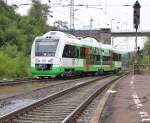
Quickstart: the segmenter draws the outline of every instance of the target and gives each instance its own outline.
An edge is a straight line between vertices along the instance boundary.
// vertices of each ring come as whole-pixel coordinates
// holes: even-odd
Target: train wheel
[[[66,78],[67,76],[67,75],[63,73],[57,76],[58,79],[62,78]]]

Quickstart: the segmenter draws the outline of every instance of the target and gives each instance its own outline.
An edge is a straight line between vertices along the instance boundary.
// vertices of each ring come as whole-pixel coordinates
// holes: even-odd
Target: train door
[[[87,73],[90,69],[90,54],[89,56],[90,52],[89,54],[89,48],[85,48],[85,55],[86,61],[85,68],[86,66],[86,71]]]

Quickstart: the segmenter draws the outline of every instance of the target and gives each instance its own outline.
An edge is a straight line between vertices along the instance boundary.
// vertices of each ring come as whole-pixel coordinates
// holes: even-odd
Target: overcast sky
[[[107,27],[112,27],[112,30],[116,31],[129,30],[133,30],[133,9],[132,7],[136,0],[74,0],[75,4],[93,5],[97,5],[96,7],[92,8],[87,8],[87,6],[81,7],[75,6],[77,7],[74,8],[79,10],[75,11],[75,28],[78,29],[85,29],[89,27],[90,23],[90,19],[93,18],[93,29],[97,29]],[[150,10],[150,4],[149,0],[139,0],[139,1],[141,5],[141,13],[140,30],[150,30],[150,18],[149,14]],[[51,10],[53,11],[52,16],[53,14],[53,18],[49,18],[48,21],[49,24],[52,25],[54,21],[59,20],[67,21],[69,27],[70,14],[69,10],[71,9],[68,7],[52,7]],[[134,38],[116,38],[115,41],[114,46],[115,44],[118,49],[133,50],[134,48]],[[17,4],[17,5],[25,3],[31,3],[31,0],[7,0],[9,4]],[[28,10],[31,6],[20,6],[18,10],[17,10],[20,14],[25,15],[26,15]],[[65,5],[70,3],[70,0],[51,0],[51,4],[60,4]],[[138,39],[138,45],[142,47],[143,45],[144,39],[143,37]],[[48,3],[48,0],[41,0],[42,3]],[[123,6],[125,5],[131,5],[129,6]]]

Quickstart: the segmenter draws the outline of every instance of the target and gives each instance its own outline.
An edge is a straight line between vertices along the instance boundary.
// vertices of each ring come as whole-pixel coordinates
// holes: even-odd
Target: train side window
[[[69,51],[68,53],[69,47],[69,45],[65,45],[63,52],[63,57],[68,57],[69,55]]]
[[[75,57],[78,58],[79,58],[79,48],[77,47],[75,48],[76,52]]]
[[[70,58],[74,58],[75,56],[75,46],[69,45],[65,45],[63,53],[63,57]]]
[[[116,61],[121,61],[121,54],[114,53],[113,56],[113,60]]]
[[[101,49],[98,49],[98,54],[101,54]]]
[[[96,55],[96,63],[97,65],[100,64],[100,55]]]
[[[121,61],[121,54],[118,54],[118,60]]]
[[[70,58],[75,58],[76,53],[75,52],[76,47],[72,45],[71,44],[69,48],[70,54]]]
[[[113,53],[113,61],[117,61],[117,54],[115,53]]]
[[[80,48],[80,58],[84,59],[85,57],[85,48],[81,47]]]
[[[96,48],[96,54],[99,54],[99,50],[100,49]]]
[[[103,56],[103,64],[105,65],[109,65],[110,57],[111,56]]]
[[[90,54],[90,64],[94,64],[94,54]]]
[[[119,54],[116,53],[116,57],[115,61],[119,61]]]
[[[90,56],[90,64],[97,65],[101,64],[100,63],[100,55],[96,55],[92,54]]]

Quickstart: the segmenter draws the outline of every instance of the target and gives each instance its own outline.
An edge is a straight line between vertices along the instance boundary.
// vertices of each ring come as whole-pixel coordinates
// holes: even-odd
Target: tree
[[[30,56],[29,58],[32,43],[35,37],[38,36],[42,35],[47,32],[51,30],[57,30],[53,27],[51,27],[47,24],[48,6],[44,4],[42,4],[37,0],[33,0],[33,3],[28,15],[26,16],[22,16],[16,13],[14,7],[7,5],[4,1],[0,0],[0,79],[7,78],[13,78],[26,76],[30,76]]]
[[[49,8],[47,4],[40,4],[42,3],[38,0],[32,0],[32,6],[30,10],[29,11],[29,16],[31,16],[34,22],[33,24],[36,25],[45,25],[47,21],[48,11],[49,13],[48,8]]]
[[[143,55],[142,62],[144,64],[149,64],[150,60],[150,38],[148,38],[144,45],[143,51]]]
[[[147,38],[149,39],[145,42],[143,50],[145,55],[146,53],[146,55],[150,54],[150,38]]]
[[[54,27],[55,27],[59,30],[60,29],[65,29],[63,30],[68,29],[69,29],[67,25],[68,23],[65,21],[58,20],[53,23]]]

